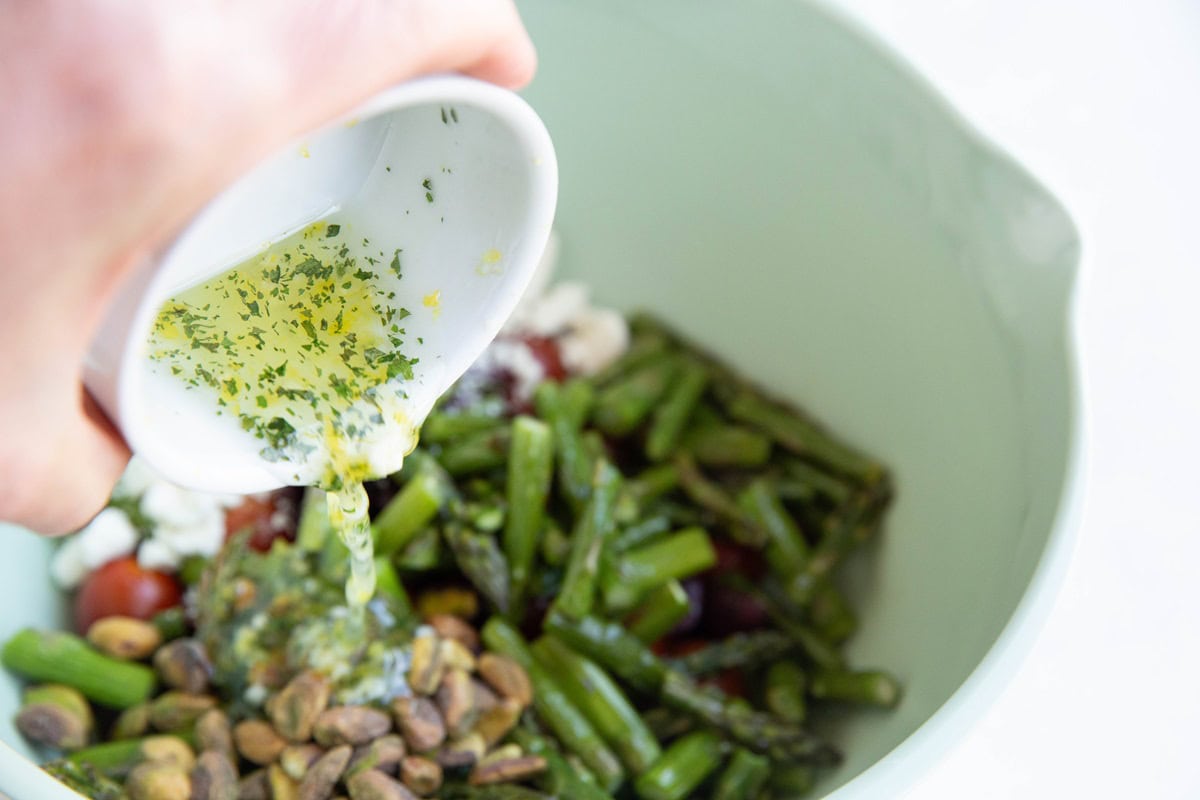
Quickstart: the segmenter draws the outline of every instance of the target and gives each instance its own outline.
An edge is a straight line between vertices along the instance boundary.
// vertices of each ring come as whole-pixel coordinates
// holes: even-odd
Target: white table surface
[[[1089,451],[1084,520],[1069,572],[1049,621],[1016,679],[972,732],[907,796],[908,800],[1023,798],[1200,798],[1200,378],[1200,258],[1200,0],[844,0],[843,4],[910,60],[984,132],[1014,154],[1064,200],[1083,230],[1085,256],[1079,308]]]

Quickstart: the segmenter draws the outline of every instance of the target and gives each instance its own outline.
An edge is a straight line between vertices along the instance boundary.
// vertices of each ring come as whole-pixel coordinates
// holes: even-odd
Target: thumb
[[[25,420],[20,413],[9,417],[0,452],[0,514],[7,520],[45,534],[58,535],[79,529],[104,506],[114,485],[128,462],[129,452],[122,438],[92,398],[79,385],[74,407],[55,412],[47,408],[31,409]],[[72,397],[71,384],[64,380],[65,385],[57,387],[57,397]],[[37,419],[45,420],[47,424],[36,424]]]
[[[296,135],[354,107],[378,91],[418,75],[439,72],[458,72],[516,89],[529,82],[536,67],[536,52],[511,0],[315,0],[305,3],[270,4],[270,11],[259,18],[260,42],[267,42],[278,91],[274,99],[280,104],[269,116],[291,127],[288,135]]]

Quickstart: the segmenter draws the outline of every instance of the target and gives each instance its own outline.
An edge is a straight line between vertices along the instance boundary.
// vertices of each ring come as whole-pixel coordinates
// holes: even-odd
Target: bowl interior
[[[860,611],[861,629],[848,650],[855,664],[895,670],[906,682],[906,696],[897,711],[827,720],[847,753],[845,765],[824,784],[831,791],[889,753],[940,709],[984,659],[1017,609],[1053,536],[1072,456],[1074,415],[1067,318],[1078,249],[1076,230],[1058,203],[1020,169],[985,144],[916,77],[851,27],[811,4],[772,0],[733,4],[674,1],[582,3],[527,0],[520,7],[541,52],[539,74],[527,95],[555,138],[561,166],[559,227],[567,272],[588,282],[600,301],[655,310],[774,390],[795,399],[854,443],[884,459],[895,471],[899,492],[885,535],[845,576]],[[890,759],[888,797],[912,753]]]
[[[561,178],[558,222],[566,273],[586,279],[601,302],[654,309],[773,389],[800,402],[854,443],[886,460],[897,477],[898,495],[884,538],[855,560],[845,577],[860,612],[861,628],[848,649],[855,665],[889,668],[906,682],[906,694],[898,710],[820,720],[847,752],[847,760],[821,787],[861,796],[895,796],[905,781],[952,741],[965,695],[983,696],[1002,679],[1001,658],[1018,650],[1040,615],[1029,611],[1028,590],[1065,527],[1057,522],[1070,481],[1076,419],[1067,326],[1079,242],[1069,217],[1037,183],[975,136],[919,79],[860,34],[819,7],[783,0],[739,3],[525,0],[519,4],[542,55],[540,74],[526,96],[547,123],[558,150]],[[44,577],[49,544],[14,530],[0,530],[9,554],[0,564],[1,637],[23,624],[54,624],[60,604]],[[20,755],[28,752],[11,727],[19,687],[0,674],[0,740],[0,788],[18,800],[56,796]]]

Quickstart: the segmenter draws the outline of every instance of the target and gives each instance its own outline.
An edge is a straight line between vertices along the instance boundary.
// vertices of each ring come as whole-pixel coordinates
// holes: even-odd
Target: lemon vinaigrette
[[[393,288],[402,277],[401,250],[374,250],[367,239],[353,239],[349,222],[332,218],[309,226],[220,275],[181,291],[162,306],[150,336],[151,369],[169,374],[190,389],[210,397],[216,410],[262,442],[261,456],[287,470],[292,482],[312,484],[326,490],[330,522],[350,551],[350,574],[345,591],[351,606],[363,606],[374,592],[373,544],[363,481],[395,470],[398,456],[406,455],[416,443],[416,425],[403,413],[404,385],[418,360],[408,355],[421,341],[409,342],[403,322],[410,312],[399,303]],[[376,466],[381,448],[389,453],[386,467]]]

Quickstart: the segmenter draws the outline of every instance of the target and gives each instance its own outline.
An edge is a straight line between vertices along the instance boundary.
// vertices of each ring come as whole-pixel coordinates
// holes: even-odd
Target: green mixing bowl
[[[786,0],[723,2],[684,0],[523,0],[521,9],[541,52],[541,72],[526,96],[548,124],[562,168],[559,218],[565,272],[591,282],[598,301],[653,309],[767,385],[795,399],[895,470],[899,494],[884,537],[851,565],[845,578],[863,622],[848,651],[853,664],[888,667],[905,681],[906,693],[898,710],[824,720],[848,758],[819,788],[841,798],[895,796],[953,744],[1004,685],[1031,644],[1064,571],[1079,494],[1081,421],[1071,329],[1072,286],[1081,250],[1076,230],[1060,204],[1027,173],[977,135],[918,77],[877,43],[822,6]],[[46,577],[51,544],[18,530],[0,530],[0,638],[26,624],[55,625],[63,604]],[[0,678],[0,790],[16,800],[53,800],[74,796],[37,771],[11,722],[19,701],[19,683],[4,674]]]

